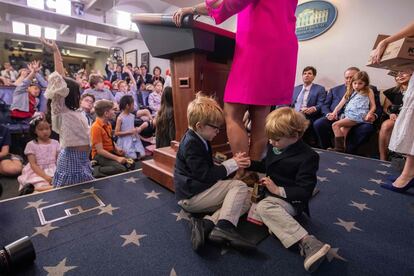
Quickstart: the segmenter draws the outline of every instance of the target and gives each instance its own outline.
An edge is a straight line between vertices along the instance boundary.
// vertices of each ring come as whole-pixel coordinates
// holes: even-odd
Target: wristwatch
[[[193,6],[192,9],[192,14],[194,15],[198,15],[197,9],[196,6]]]

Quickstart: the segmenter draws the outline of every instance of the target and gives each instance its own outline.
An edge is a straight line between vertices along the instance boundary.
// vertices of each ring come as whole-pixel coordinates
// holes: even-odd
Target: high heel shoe
[[[403,193],[407,191],[408,189],[413,188],[414,188],[414,178],[413,178],[403,187],[397,187],[393,186],[393,182],[391,181],[381,185],[381,187],[395,192]]]

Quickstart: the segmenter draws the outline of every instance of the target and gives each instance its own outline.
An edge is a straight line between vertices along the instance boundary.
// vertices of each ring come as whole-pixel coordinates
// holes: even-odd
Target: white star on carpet
[[[103,207],[99,207],[100,211],[101,210],[98,214],[98,215],[103,214],[108,214],[113,215],[113,211],[117,209],[119,209],[119,207],[114,207],[110,204],[107,205]]]
[[[323,177],[317,176],[317,180],[321,182],[329,182],[329,179],[327,177]]]
[[[359,203],[352,201],[351,201],[352,203],[348,205],[350,206],[358,208],[360,211],[364,211],[365,209],[368,210],[374,210],[371,208],[367,207],[367,204],[363,203]]]
[[[370,190],[363,188],[361,188],[360,192],[366,193],[372,196],[375,195],[382,195],[378,193],[374,190]]]
[[[326,257],[329,263],[330,262],[335,258],[336,259],[337,259],[347,262],[347,259],[344,258],[338,254],[339,248],[331,248],[328,252],[326,256]]]
[[[56,229],[60,227],[52,226],[52,224],[46,224],[46,225],[38,227],[34,227],[36,231],[32,236],[33,237],[41,234],[45,237],[48,237],[50,231],[53,231],[51,230]]]
[[[376,172],[384,175],[390,174],[386,171],[376,170]]]
[[[92,187],[87,189],[81,189],[84,191],[80,194],[85,194],[87,193],[94,194],[96,190],[97,191],[100,189],[94,189],[96,188]]]
[[[40,199],[40,200],[33,202],[28,202],[28,205],[23,209],[33,208],[37,208],[35,209],[39,208],[40,205],[48,203],[48,202],[42,200],[44,199]]]
[[[76,266],[66,266],[66,258],[65,258],[56,266],[47,266],[43,267],[44,270],[48,272],[47,276],[48,275],[55,276],[61,276],[65,274],[67,272],[76,268],[78,267]]]
[[[384,163],[379,164],[382,166],[384,166],[389,168],[393,165],[385,163]]]
[[[343,166],[349,166],[348,163],[344,162],[338,162],[340,161],[336,162],[336,164]]]
[[[315,150],[316,153],[321,154],[324,152]]]
[[[177,276],[177,274],[174,268],[172,268],[170,272],[170,276]]]
[[[328,168],[325,170],[328,171],[332,173],[340,173],[340,171],[336,169]]]
[[[158,195],[162,193],[158,193],[153,190],[149,193],[145,193],[143,194],[147,195],[146,199],[153,198],[159,199]]]
[[[380,179],[376,179],[370,178],[369,181],[372,182],[373,182],[379,185],[382,184],[386,183],[384,182]]]
[[[125,183],[136,183],[137,180],[139,180],[139,178],[131,177],[124,179]]]
[[[349,160],[355,160],[355,158],[350,156],[345,156],[344,158],[348,159]]]
[[[185,212],[182,208],[179,213],[171,213],[171,214],[176,216],[176,218],[177,216],[176,221],[179,221],[183,219],[188,220],[190,220],[189,215],[189,213]]]
[[[144,234],[142,235],[137,234],[135,229],[130,233],[132,234],[126,235],[119,235],[124,239],[125,239],[124,243],[122,244],[122,248],[123,247],[131,243],[136,244],[134,245],[140,246],[140,240],[141,238],[148,236]]]
[[[335,222],[334,224],[344,227],[347,231],[347,232],[351,232],[354,229],[359,231],[363,231],[363,230],[355,226],[356,222],[350,221],[345,221],[339,218],[337,218],[339,222]]]

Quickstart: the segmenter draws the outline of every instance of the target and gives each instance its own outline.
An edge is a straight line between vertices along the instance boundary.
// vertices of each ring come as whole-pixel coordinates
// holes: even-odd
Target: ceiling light
[[[131,30],[134,31],[139,32],[139,31],[138,27],[136,23],[132,23],[131,26]]]
[[[32,24],[28,24],[29,30],[29,35],[32,36],[37,37],[41,37],[41,26]]]
[[[56,1],[54,0],[47,0],[46,2],[46,6],[50,9],[56,9]]]
[[[85,34],[77,33],[76,36],[76,43],[82,44],[86,44],[86,42],[87,36]]]
[[[71,1],[69,0],[56,0],[56,12],[60,14],[71,16],[71,10],[72,6],[71,5]]]
[[[34,8],[41,9],[43,10],[44,8],[44,0],[27,0],[27,6]]]
[[[26,25],[23,23],[15,21],[13,21],[12,24],[13,33],[18,34],[26,35]]]
[[[129,30],[131,27],[131,22],[130,13],[122,11],[118,11],[117,18],[117,26],[123,29],[125,29]]]
[[[86,44],[90,46],[96,46],[97,42],[97,37],[93,35],[88,35],[87,38],[87,42]]]
[[[57,34],[57,30],[53,28],[45,27],[44,30],[44,35],[46,39],[49,39],[56,40]]]

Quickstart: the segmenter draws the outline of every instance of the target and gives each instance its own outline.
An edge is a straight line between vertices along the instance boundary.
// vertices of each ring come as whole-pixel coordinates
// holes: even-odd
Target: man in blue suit
[[[303,84],[295,87],[294,90],[292,100],[292,107],[299,112],[302,112],[305,116],[310,122],[310,125],[302,138],[307,142],[312,145],[316,143],[316,139],[314,131],[312,125],[315,120],[321,117],[321,109],[324,103],[326,96],[326,91],[324,87],[320,85],[313,83],[316,76],[317,72],[315,68],[311,66],[306,66],[303,70],[302,76]]]
[[[351,84],[353,75],[359,71],[361,71],[356,67],[350,67],[344,72],[345,83],[333,88],[328,92],[324,103],[321,109],[322,117],[314,121],[313,125],[318,141],[319,146],[324,149],[332,146],[332,136],[333,138],[332,125],[334,121],[327,120],[326,115],[334,110],[346,92],[347,86]],[[371,134],[375,132],[377,127],[374,122],[381,116],[382,110],[380,101],[379,92],[375,86],[370,86],[373,91],[375,96],[376,108],[375,115],[370,118],[369,123],[360,123],[353,127],[348,134],[346,140],[346,153],[355,153],[360,145],[366,142],[370,138]]]

